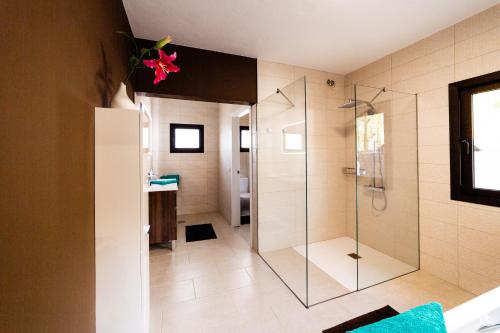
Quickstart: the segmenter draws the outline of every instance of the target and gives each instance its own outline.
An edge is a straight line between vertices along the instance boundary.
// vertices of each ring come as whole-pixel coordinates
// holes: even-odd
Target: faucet
[[[150,181],[157,178],[156,174],[154,173],[152,168],[148,171],[147,175],[147,179],[148,183],[148,185]]]

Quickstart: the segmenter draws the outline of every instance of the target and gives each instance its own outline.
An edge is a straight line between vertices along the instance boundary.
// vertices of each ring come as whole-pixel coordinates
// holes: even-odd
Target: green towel
[[[165,174],[167,175],[163,175],[159,178],[162,179],[175,179],[178,185],[180,185],[180,176],[177,174]]]
[[[350,333],[416,333],[447,333],[441,305],[439,303],[433,302],[428,304],[422,305],[400,314],[360,328],[347,332]]]
[[[155,180],[150,180],[150,185],[164,185],[176,183],[176,180],[174,179],[157,179]]]

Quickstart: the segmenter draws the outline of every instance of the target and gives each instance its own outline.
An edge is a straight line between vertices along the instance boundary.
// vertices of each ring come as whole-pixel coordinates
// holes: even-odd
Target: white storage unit
[[[143,202],[143,181],[141,135],[141,116],[139,110],[131,110],[107,108],[95,108],[95,223],[96,289],[96,333],[128,332],[132,333],[147,332],[149,307],[148,300],[148,237],[143,224],[147,219],[141,214]]]

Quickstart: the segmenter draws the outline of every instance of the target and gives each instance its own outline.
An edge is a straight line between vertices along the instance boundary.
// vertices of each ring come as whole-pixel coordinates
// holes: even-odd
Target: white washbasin
[[[500,287],[492,290],[458,306],[445,312],[444,316],[448,333],[468,333],[477,332],[480,327],[490,326],[496,324],[500,324]],[[498,326],[482,332],[493,333],[500,333],[500,326]]]
[[[157,184],[147,185],[144,186],[144,192],[148,192],[167,191],[176,191],[178,190],[177,183],[170,183],[172,184],[161,185]]]

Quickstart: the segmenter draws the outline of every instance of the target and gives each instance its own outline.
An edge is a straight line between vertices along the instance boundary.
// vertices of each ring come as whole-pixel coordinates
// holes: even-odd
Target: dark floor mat
[[[213,224],[201,224],[197,225],[187,225],[186,228],[186,242],[200,241],[203,240],[216,239],[217,237],[212,225]]]
[[[323,333],[344,333],[379,321],[399,314],[400,313],[388,305],[387,306],[371,312],[365,314],[350,320],[331,328],[324,330]]]

